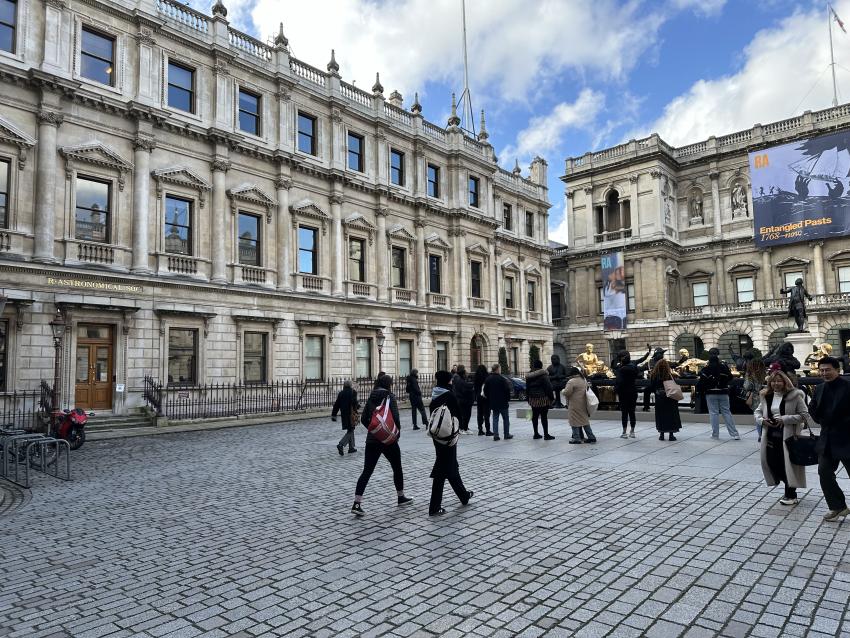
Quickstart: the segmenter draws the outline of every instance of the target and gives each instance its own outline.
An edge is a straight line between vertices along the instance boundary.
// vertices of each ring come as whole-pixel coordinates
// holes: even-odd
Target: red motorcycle
[[[66,410],[54,413],[54,424],[49,430],[48,434],[52,436],[66,440],[73,451],[81,447],[85,441],[85,426],[89,416],[81,408],[75,408],[72,410]]]

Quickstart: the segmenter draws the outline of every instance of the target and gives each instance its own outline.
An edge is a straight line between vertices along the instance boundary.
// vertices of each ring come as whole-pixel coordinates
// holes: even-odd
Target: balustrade
[[[192,257],[168,255],[167,258],[167,267],[169,272],[184,274],[197,274],[198,270],[198,266],[197,259]]]
[[[427,298],[429,307],[436,307],[449,308],[449,300],[448,296],[436,293],[428,293]]]
[[[157,11],[160,13],[184,26],[205,34],[209,33],[209,18],[203,14],[196,11],[181,3],[170,0],[157,0]]]
[[[266,284],[266,273],[265,269],[256,267],[247,266],[243,265],[241,268],[242,272],[242,280],[247,283],[254,284]]]
[[[114,263],[115,254],[112,247],[104,244],[92,243],[83,243],[81,242],[77,244],[77,259],[82,262],[109,264]]]

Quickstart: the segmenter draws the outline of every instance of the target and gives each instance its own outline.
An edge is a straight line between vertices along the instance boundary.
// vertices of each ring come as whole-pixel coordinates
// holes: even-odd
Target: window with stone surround
[[[400,378],[408,376],[413,368],[413,357],[414,341],[407,339],[399,339],[398,356],[398,374]]]
[[[795,284],[796,279],[803,279],[804,275],[803,271],[799,270],[792,271],[787,271],[782,273],[783,281],[783,287],[787,289],[792,288]],[[784,296],[790,297],[790,291]]]
[[[473,298],[480,299],[482,295],[482,262],[478,261],[471,261],[471,276],[470,280],[471,284],[471,295]]]
[[[83,26],[81,30],[80,65],[80,74],[85,78],[109,86],[114,86],[115,82],[114,62],[115,58],[115,38],[88,27]]]
[[[9,228],[9,195],[11,175],[10,176],[11,162],[5,159],[0,159],[0,228]]]
[[[534,237],[534,212],[526,212],[525,217],[525,233],[527,237]]]
[[[838,286],[838,291],[844,293],[850,293],[850,265],[846,266],[841,266],[837,268]]]
[[[367,379],[372,378],[372,357],[373,339],[369,337],[355,337],[355,377],[361,379]]]
[[[437,255],[429,255],[429,289],[431,293],[441,293],[442,258]]]
[[[243,378],[246,383],[264,384],[268,382],[268,334],[265,332],[249,332],[247,331],[243,333]]]
[[[177,328],[169,328],[168,337],[168,384],[195,385],[198,381],[197,370],[198,350],[198,337],[199,333],[197,329]]]
[[[9,324],[8,320],[2,320],[0,323],[0,392],[6,392],[8,388],[7,382],[8,370],[8,358],[7,354],[8,350],[8,332]]]
[[[174,254],[193,255],[192,239],[193,207],[193,201],[166,194],[165,199],[165,252]]]
[[[260,234],[262,225],[260,218],[256,215],[245,213],[240,211],[238,215],[238,245],[239,263],[245,265],[258,266],[262,265],[261,242]]]
[[[504,203],[503,206],[503,228],[508,231],[511,231],[513,228],[513,215],[512,208],[511,204]]]
[[[76,179],[75,204],[75,238],[80,240],[103,243],[110,243],[110,220],[111,183],[77,175]]]
[[[514,284],[515,280],[514,277],[509,276],[505,278],[505,290],[504,299],[505,307],[511,309],[515,308],[514,293]]]
[[[551,291],[551,297],[552,319],[559,319],[562,317],[561,300],[561,292]]]
[[[396,288],[406,288],[406,251],[404,248],[393,246],[392,249],[392,286]]]
[[[436,370],[442,370],[449,371],[449,343],[446,341],[437,341],[435,345],[436,361]]]
[[[348,132],[348,168],[353,171],[364,172],[364,136],[352,132]]]
[[[261,96],[240,87],[238,98],[238,111],[239,129],[244,132],[257,136],[261,136]]]
[[[532,312],[536,311],[536,281],[532,280],[527,280],[527,290],[526,288],[527,296],[527,310]]]
[[[365,282],[366,278],[365,257],[365,242],[363,239],[351,238],[349,241],[349,280],[359,282]]]
[[[403,152],[395,149],[390,149],[390,180],[392,184],[404,186],[405,182],[405,156]]]
[[[737,277],[735,281],[737,300],[738,303],[746,303],[754,301],[754,279],[751,275],[744,277]]]
[[[304,376],[305,380],[323,380],[325,377],[325,367],[324,360],[325,340],[323,335],[304,335]]]
[[[510,361],[511,369],[511,374],[516,375],[520,374],[519,360],[519,347],[514,346],[510,348],[511,362]]]
[[[468,180],[469,202],[469,206],[476,208],[480,206],[480,178],[470,176]]]
[[[317,136],[317,119],[313,116],[303,112],[299,111],[297,115],[298,150],[309,155],[317,155],[317,144],[316,140]]]
[[[17,0],[0,0],[0,50],[6,51],[14,54],[16,49],[17,21]]]
[[[604,288],[601,286],[597,286],[597,299],[598,301],[597,314],[602,315],[604,308]]]
[[[433,164],[427,164],[427,196],[434,198],[440,198],[440,187],[439,183],[440,179],[440,168]]]
[[[195,70],[169,61],[168,66],[168,106],[173,108],[191,113],[195,113]]]
[[[626,286],[627,300],[627,312],[636,312],[636,305],[635,288],[633,283],[627,282]]]
[[[692,284],[692,292],[693,306],[698,307],[709,306],[709,282],[696,282]]]
[[[305,226],[298,226],[298,265],[299,273],[314,275],[318,275],[318,265],[317,242],[318,233],[317,229]]]

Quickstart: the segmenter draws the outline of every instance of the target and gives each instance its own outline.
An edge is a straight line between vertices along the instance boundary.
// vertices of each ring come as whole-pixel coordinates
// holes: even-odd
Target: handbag
[[[788,452],[789,459],[792,464],[803,466],[812,466],[818,464],[818,455],[815,450],[819,437],[815,435],[809,430],[809,437],[797,437],[795,436],[785,439],[785,444]]]
[[[663,381],[664,392],[667,398],[678,402],[684,400],[684,395],[682,390],[678,383],[674,380],[671,379]]]
[[[588,416],[592,416],[597,410],[599,405],[599,399],[592,390],[589,383],[586,388],[586,402],[587,406]]]

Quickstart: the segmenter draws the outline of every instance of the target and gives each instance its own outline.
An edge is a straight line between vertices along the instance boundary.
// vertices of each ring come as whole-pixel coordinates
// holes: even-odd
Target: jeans
[[[731,437],[735,437],[739,436],[738,432],[734,423],[730,407],[730,400],[728,394],[712,394],[706,393],[706,403],[709,411],[712,430],[712,435],[715,439],[719,437],[719,425],[720,415],[722,412],[728,432]]]
[[[340,440],[338,444],[339,447],[343,447],[347,444],[349,446],[349,450],[354,450],[356,446],[355,445],[355,440],[354,436],[355,428],[353,427],[347,429],[345,433]]]
[[[499,431],[499,418],[501,417],[504,423],[504,433],[507,437],[510,433],[509,407],[502,409],[492,409],[492,430],[494,435],[498,437]]]
[[[412,419],[413,427],[417,427],[417,413],[421,414],[423,426],[428,424],[428,419],[424,407],[422,400],[421,399],[418,401],[414,401],[411,403],[412,415]]]
[[[818,472],[820,483],[825,499],[830,510],[836,511],[844,509],[846,505],[845,495],[837,483],[836,470],[838,470],[840,461],[832,458],[828,451],[819,457]],[[844,460],[843,463],[846,471],[850,474],[850,461]]]
[[[402,493],[404,488],[402,467],[401,460],[401,450],[397,442],[387,446],[374,439],[367,438],[364,457],[364,468],[357,482],[355,496],[362,496],[381,455],[384,455],[390,463],[393,471],[393,477],[395,486],[398,493]]]

